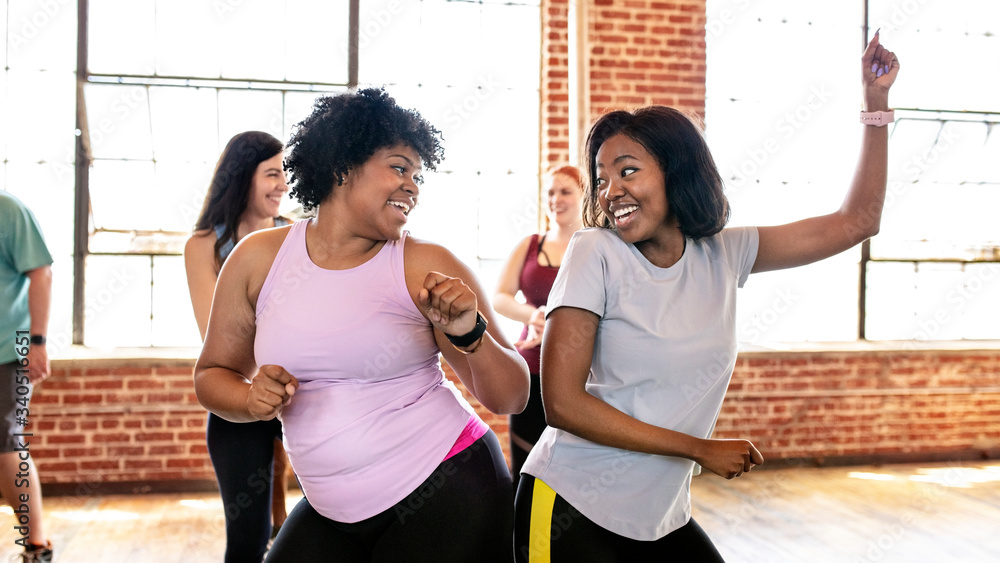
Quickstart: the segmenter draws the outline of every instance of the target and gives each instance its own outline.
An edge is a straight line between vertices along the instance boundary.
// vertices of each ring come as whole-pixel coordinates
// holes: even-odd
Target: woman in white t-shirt
[[[736,361],[735,294],[750,274],[811,263],[841,253],[878,232],[886,185],[888,132],[885,126],[889,92],[900,67],[893,53],[880,46],[877,32],[862,56],[864,104],[861,156],[847,196],[837,212],[780,226],[724,228],[730,214],[720,175],[700,131],[682,112],[659,106],[607,113],[594,124],[587,141],[589,191],[584,211],[586,227],[573,237],[548,300],[547,325],[542,344],[542,394],[548,426],[524,465],[516,499],[515,558],[524,562],[540,557],[553,561],[723,561],[711,541],[690,515],[690,479],[698,466],[725,478],[736,478],[764,461],[750,441],[710,439]]]

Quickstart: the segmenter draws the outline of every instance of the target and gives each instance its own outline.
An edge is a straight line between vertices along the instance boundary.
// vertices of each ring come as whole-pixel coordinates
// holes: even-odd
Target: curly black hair
[[[671,212],[677,217],[681,233],[695,240],[714,235],[723,229],[730,217],[730,205],[724,193],[723,181],[699,127],[686,115],[676,109],[663,106],[649,106],[630,111],[618,110],[603,115],[592,126],[586,142],[588,180],[589,184],[584,204],[584,226],[614,229],[612,220],[605,215],[600,205],[597,184],[596,156],[605,141],[616,134],[623,134],[642,145],[657,161],[664,175],[666,193]]]
[[[311,115],[296,125],[289,143],[284,168],[289,174],[290,194],[302,204],[305,210],[314,209],[329,196],[335,185],[342,185],[348,171],[363,164],[378,150],[400,144],[409,145],[418,153],[426,169],[434,170],[444,157],[440,131],[427,122],[417,111],[399,107],[394,99],[381,88],[368,88],[337,95],[320,97],[315,103]]]

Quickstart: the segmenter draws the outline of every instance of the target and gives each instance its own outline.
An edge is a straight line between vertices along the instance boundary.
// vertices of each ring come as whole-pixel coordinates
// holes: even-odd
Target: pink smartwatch
[[[875,126],[885,126],[894,121],[894,110],[888,110],[890,111],[861,112],[860,117],[861,124]]]

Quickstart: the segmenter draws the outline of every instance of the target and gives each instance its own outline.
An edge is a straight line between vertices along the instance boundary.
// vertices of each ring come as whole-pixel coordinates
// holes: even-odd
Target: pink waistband
[[[444,461],[459,453],[487,433],[491,428],[477,416],[472,414],[467,422],[462,432],[451,449],[446,455],[442,461]]]

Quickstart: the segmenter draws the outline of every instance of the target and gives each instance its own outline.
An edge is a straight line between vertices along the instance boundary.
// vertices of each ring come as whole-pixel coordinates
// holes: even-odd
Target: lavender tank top
[[[431,325],[416,308],[405,286],[403,252],[406,232],[399,241],[387,241],[377,255],[364,264],[348,270],[325,270],[315,265],[306,253],[305,234],[309,220],[294,222],[269,271],[257,301],[254,351],[257,365],[272,364],[282,366],[299,380],[300,388],[281,414],[285,447],[306,498],[320,514],[335,521],[353,523],[375,515],[393,506],[420,485],[443,460],[475,412],[442,371]]]

